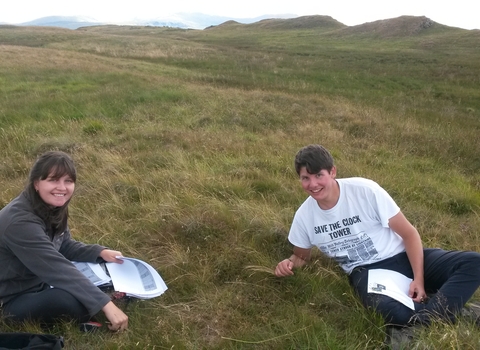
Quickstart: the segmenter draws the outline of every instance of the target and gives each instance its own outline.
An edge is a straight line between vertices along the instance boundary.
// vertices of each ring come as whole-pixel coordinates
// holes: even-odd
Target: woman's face
[[[43,201],[47,204],[53,207],[60,207],[64,205],[72,196],[74,191],[75,186],[74,182],[69,175],[65,175],[57,179],[53,178],[50,176],[43,180],[39,180],[35,181],[34,185],[36,190],[40,196]]]

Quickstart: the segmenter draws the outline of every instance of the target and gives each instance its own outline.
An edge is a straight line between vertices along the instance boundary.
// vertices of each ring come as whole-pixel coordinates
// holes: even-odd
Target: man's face
[[[336,195],[336,183],[335,179],[336,175],[336,169],[334,166],[330,172],[326,170],[321,170],[319,173],[313,174],[308,173],[305,167],[302,167],[299,175],[301,184],[305,192],[315,199],[319,203],[328,201],[333,200],[332,196]]]

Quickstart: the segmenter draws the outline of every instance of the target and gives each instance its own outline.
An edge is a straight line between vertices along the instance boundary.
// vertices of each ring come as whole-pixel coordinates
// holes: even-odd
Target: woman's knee
[[[87,312],[85,307],[81,304],[79,300],[77,299],[71,294],[63,290],[53,288],[50,290],[49,297],[44,299],[45,306],[59,311],[63,310],[68,313],[69,311],[74,314],[83,313]]]
[[[67,292],[53,288],[36,293],[30,293],[22,295],[8,303],[4,307],[4,313],[10,320],[15,321],[34,320],[50,322],[62,318],[77,320],[83,323],[90,318],[87,310],[74,296]]]

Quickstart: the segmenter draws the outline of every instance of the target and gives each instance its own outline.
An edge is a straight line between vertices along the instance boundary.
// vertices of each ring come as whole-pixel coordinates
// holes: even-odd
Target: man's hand
[[[293,268],[299,268],[304,266],[310,259],[311,253],[311,249],[295,247],[293,249],[293,254],[288,258],[283,260],[277,264],[275,271],[275,276],[280,277],[289,276],[294,274]]]
[[[293,269],[294,263],[289,259],[285,259],[278,263],[275,270],[275,274],[278,278],[279,277],[289,276],[294,274]]]
[[[409,297],[411,297],[415,302],[422,303],[427,300],[427,295],[424,289],[424,285],[423,282],[418,282],[415,280],[413,280],[410,285],[409,290]]]
[[[107,262],[113,262],[121,264],[123,263],[123,260],[116,257],[120,257],[122,256],[122,252],[106,249],[105,249],[100,252],[100,257]]]

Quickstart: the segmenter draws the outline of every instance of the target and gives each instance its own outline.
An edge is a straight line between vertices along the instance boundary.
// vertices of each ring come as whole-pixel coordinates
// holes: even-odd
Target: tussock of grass
[[[350,30],[334,30],[335,22],[313,18],[297,23],[263,23],[253,26],[230,24],[202,31],[147,27],[92,27],[73,31],[50,28],[0,28],[0,206],[5,205],[20,192],[35,156],[53,148],[71,153],[78,166],[78,182],[71,208],[71,227],[74,238],[119,249],[126,255],[144,259],[160,271],[170,289],[159,298],[129,303],[130,331],[120,335],[105,332],[89,335],[79,333],[73,324],[60,324],[53,332],[64,335],[69,349],[378,349],[386,336],[383,322],[369,310],[364,310],[350,289],[346,276],[331,262],[317,255],[311,265],[290,278],[278,279],[272,274],[276,263],[292,252],[286,238],[295,209],[305,200],[293,168],[293,156],[304,144],[321,143],[333,152],[341,177],[360,176],[372,178],[389,191],[418,229],[426,246],[480,251],[479,141],[478,56],[478,34],[436,26],[421,34],[398,35],[405,26],[415,26],[418,19],[401,18],[389,40]],[[479,332],[462,319],[457,325],[439,324],[415,336],[419,348],[476,348]],[[12,327],[2,324],[5,331],[35,330],[36,325]]]

